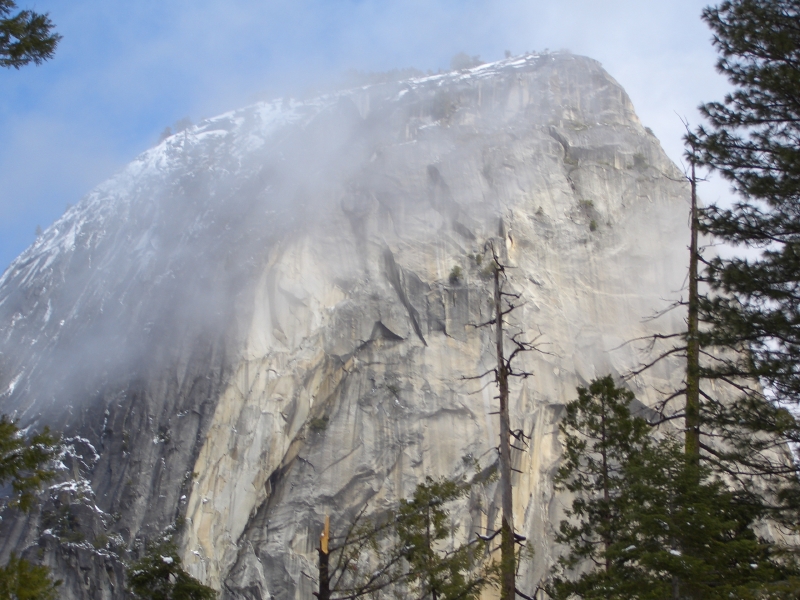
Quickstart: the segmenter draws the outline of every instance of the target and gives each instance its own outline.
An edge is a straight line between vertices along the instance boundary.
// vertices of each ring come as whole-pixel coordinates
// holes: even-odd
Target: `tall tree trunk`
[[[605,526],[608,527],[610,522],[610,516],[607,509],[610,505],[610,491],[608,457],[608,440],[606,430],[606,414],[607,412],[605,398],[602,399],[601,428],[602,449],[601,453],[602,463],[603,496],[605,504],[604,512],[605,514]],[[605,560],[605,569],[607,573],[610,569],[610,563],[609,550],[611,545],[611,541],[607,531],[603,536],[604,540]]]
[[[699,463],[700,451],[700,401],[699,346],[698,331],[699,323],[698,312],[699,308],[698,283],[698,215],[696,185],[695,165],[692,161],[691,168],[691,237],[690,248],[687,341],[686,396],[685,417],[685,452],[695,463]]]
[[[431,537],[431,523],[432,519],[430,506],[426,510],[426,547],[427,553],[431,556],[433,555],[433,551]],[[428,584],[431,594],[432,600],[438,600],[438,592],[436,588],[436,581],[432,571],[428,579]]]
[[[320,546],[318,550],[319,560],[319,581],[318,592],[314,594],[319,600],[330,600],[330,586],[329,563],[329,553],[330,519],[328,515],[325,516],[324,529],[320,539]]]
[[[500,275],[499,265],[495,265],[494,278],[494,297],[496,324],[497,381],[499,389],[500,441],[499,455],[500,463],[500,482],[502,502],[501,547],[501,600],[515,600],[515,556],[510,448],[510,424],[508,404],[508,371],[503,348],[503,317],[499,279]]]
[[[692,160],[690,181],[691,191],[691,206],[689,284],[687,331],[686,403],[685,410],[685,452],[692,466],[700,466],[700,436],[701,416],[700,393],[700,370],[699,363],[700,353],[699,334],[698,253],[698,232],[699,224],[697,198],[697,184],[695,164]],[[680,578],[673,575],[673,598],[680,598]],[[699,471],[695,471],[695,483],[699,483]]]

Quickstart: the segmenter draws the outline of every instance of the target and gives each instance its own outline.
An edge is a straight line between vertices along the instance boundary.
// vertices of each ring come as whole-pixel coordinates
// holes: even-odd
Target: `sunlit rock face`
[[[50,489],[39,510],[26,518],[4,515],[3,550],[39,555],[65,580],[63,598],[122,598],[122,557],[177,522],[186,569],[228,598],[309,598],[313,588],[315,549],[325,513],[331,515],[334,532],[342,532],[358,510],[382,511],[408,495],[427,476],[471,477],[494,466],[499,435],[494,387],[475,377],[493,368],[492,331],[474,326],[490,319],[490,284],[476,258],[491,243],[510,267],[508,286],[521,297],[507,325],[540,348],[517,358],[517,367],[531,375],[511,382],[511,425],[531,437],[528,452],[514,451],[516,529],[530,540],[536,555],[521,565],[519,589],[533,591],[558,554],[551,537],[564,508],[551,483],[561,453],[556,429],[563,405],[575,397],[575,387],[605,374],[623,375],[642,360],[639,337],[680,330],[681,314],[647,319],[679,295],[687,265],[687,187],[653,135],[641,125],[625,92],[595,61],[566,54],[530,55],[457,72],[337,93],[306,102],[263,103],[212,119],[166,140],[73,207],[8,269],[0,282],[0,410],[17,416],[23,426],[52,426],[71,438],[63,473],[79,480]],[[476,487],[451,515],[461,540],[498,527],[499,496],[494,483]],[[681,377],[678,364],[665,363],[628,383],[642,403],[651,404]]]

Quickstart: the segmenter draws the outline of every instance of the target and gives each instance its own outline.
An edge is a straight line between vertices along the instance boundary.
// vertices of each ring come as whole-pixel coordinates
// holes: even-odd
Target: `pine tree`
[[[700,335],[702,345],[729,350],[715,355],[712,363],[704,368],[702,375],[727,382],[740,392],[737,402],[721,404],[708,397],[709,424],[726,443],[705,450],[730,476],[755,475],[768,478],[784,506],[776,515],[796,524],[800,499],[796,461],[787,453],[787,442],[800,442],[800,421],[785,408],[800,405],[800,143],[800,3],[796,0],[729,0],[705,9],[702,16],[714,32],[713,43],[721,54],[716,67],[735,87],[721,102],[710,102],[700,107],[708,123],[686,137],[692,160],[717,172],[731,182],[740,199],[730,210],[713,205],[702,212],[700,230],[734,247],[754,249],[758,254],[708,260],[704,277],[713,293],[700,301],[700,320],[706,324]]]
[[[211,588],[204,585],[190,575],[183,569],[181,560],[177,552],[177,548],[171,540],[163,540],[151,546],[145,555],[130,568],[128,578],[129,587],[136,597],[145,600],[212,600],[217,598],[217,593]]]
[[[342,600],[369,597],[383,598],[393,593],[397,597],[422,600],[469,600],[479,597],[482,589],[496,582],[497,566],[487,561],[486,541],[477,536],[463,543],[447,544],[456,534],[450,521],[448,506],[469,493],[472,485],[443,478],[436,480],[429,477],[417,486],[411,499],[402,499],[397,508],[374,521],[361,522],[362,512],[344,536],[330,550],[328,569],[328,587],[317,592],[315,596]]]
[[[583,598],[655,599],[668,598],[794,598],[800,589],[799,572],[791,558],[776,554],[776,547],[759,539],[752,528],[766,515],[763,507],[750,492],[731,489],[685,451],[684,440],[666,435],[656,440],[646,420],[630,414],[633,393],[616,387],[609,376],[578,389],[579,398],[567,406],[567,414],[560,427],[565,443],[565,460],[557,474],[555,483],[575,495],[565,521],[561,522],[557,540],[569,549],[559,562],[559,572],[547,590],[554,599]]]
[[[616,387],[610,376],[592,382],[588,388],[578,387],[578,399],[566,405],[566,415],[558,427],[564,439],[564,460],[554,479],[557,488],[571,492],[574,496],[571,508],[566,511],[568,519],[561,522],[556,541],[569,547],[569,553],[558,561],[564,569],[570,570],[587,561],[600,569],[597,577],[609,576],[614,570],[610,551],[624,536],[623,530],[628,525],[623,522],[625,495],[627,485],[625,469],[633,457],[640,456],[648,442],[649,426],[643,418],[631,417],[628,406],[633,399],[632,392]],[[567,598],[572,593],[579,593],[583,583],[575,584],[565,579],[557,579],[551,595]]]
[[[56,474],[47,466],[55,456],[57,449],[57,442],[51,434],[48,428],[28,439],[24,438],[16,424],[3,414],[0,418],[0,485],[11,483],[13,492],[11,504],[25,511],[31,508],[35,500],[35,494],[43,483],[52,480]]]
[[[610,550],[612,562],[622,562],[630,574],[617,584],[624,597],[714,599],[795,597],[800,589],[799,571],[791,557],[781,556],[774,544],[758,538],[753,528],[765,518],[764,507],[750,491],[732,488],[715,476],[707,465],[698,464],[691,455],[686,454],[682,440],[668,436],[645,446],[641,454],[629,462],[625,469],[628,500],[621,518],[632,526],[625,539]]]
[[[52,58],[61,36],[51,30],[55,27],[46,13],[42,14],[27,10],[22,10],[11,16],[16,7],[14,0],[0,0],[0,66],[17,69],[31,62],[37,65],[48,59]]]
[[[27,561],[12,554],[7,564],[0,568],[0,598],[11,600],[56,600],[58,596],[58,587],[62,585],[60,581],[53,582],[50,578],[48,569],[43,566],[33,565]]]
[[[409,500],[401,500],[396,519],[397,543],[404,549],[409,571],[407,582],[413,593],[410,597],[438,600],[474,599],[479,597],[481,590],[489,581],[486,569],[478,567],[484,560],[485,543],[478,538],[447,551],[440,550],[439,545],[453,535],[449,519],[448,504],[465,495],[470,488],[445,478],[437,480],[427,477],[425,482],[416,487],[413,497]]]
[[[56,473],[48,465],[55,457],[58,446],[57,441],[46,427],[42,432],[26,439],[12,420],[4,415],[0,417],[0,485],[11,484],[12,493],[10,505],[24,511],[30,511],[36,500],[36,493],[42,484],[53,479]],[[60,582],[53,582],[46,567],[32,564],[24,559],[12,554],[7,564],[0,568],[0,598],[12,598],[36,600],[49,600],[56,597],[56,589]]]

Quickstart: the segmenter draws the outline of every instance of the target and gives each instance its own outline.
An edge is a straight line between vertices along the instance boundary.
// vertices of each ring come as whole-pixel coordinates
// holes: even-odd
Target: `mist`
[[[178,1],[165,4],[152,1],[111,5],[94,0],[65,3],[43,0],[35,4],[36,11],[48,12],[64,38],[53,60],[41,66],[0,72],[4,101],[0,117],[0,264],[4,267],[34,240],[36,226],[47,227],[71,205],[156,142],[164,128],[188,116],[193,122],[264,99],[312,96],[316,90],[329,89],[347,70],[378,71],[409,67],[435,72],[449,67],[451,56],[461,51],[489,60],[501,59],[504,53],[566,49],[598,60],[628,91],[644,124],[655,132],[672,160],[681,160],[683,129],[678,114],[698,124],[697,104],[722,97],[727,85],[712,69],[716,57],[699,14],[705,1],[689,0],[659,6],[629,1],[603,5],[581,0],[557,3],[517,0],[500,4],[481,1],[322,2],[269,2],[242,0],[226,3]],[[727,185],[700,190],[710,202],[726,196]]]

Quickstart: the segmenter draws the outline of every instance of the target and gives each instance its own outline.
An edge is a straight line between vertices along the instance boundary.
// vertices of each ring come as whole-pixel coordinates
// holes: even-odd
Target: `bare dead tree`
[[[330,600],[329,553],[330,525],[330,516],[326,514],[325,518],[323,531],[320,537],[320,545],[318,549],[319,563],[319,577],[318,590],[314,595],[320,600]]]
[[[517,555],[515,546],[526,539],[515,532],[513,514],[513,494],[511,476],[512,470],[511,449],[521,450],[525,448],[514,445],[513,440],[527,447],[526,439],[531,439],[521,430],[513,430],[510,423],[509,406],[509,381],[510,377],[528,378],[532,373],[516,370],[513,366],[514,359],[521,353],[536,349],[533,342],[523,340],[521,331],[508,336],[504,329],[505,316],[519,308],[521,296],[507,289],[508,276],[506,272],[509,266],[503,263],[492,241],[484,246],[484,252],[491,252],[491,262],[489,266],[492,273],[493,287],[493,317],[475,327],[494,327],[494,341],[496,357],[496,367],[479,376],[479,378],[492,373],[498,389],[500,432],[500,439],[498,448],[501,498],[501,529],[487,538],[488,540],[500,533],[500,600],[513,600],[518,594],[524,597],[516,588]],[[511,345],[511,352],[506,357],[505,348],[508,341]]]
[[[684,419],[684,442],[686,454],[696,462],[700,462],[702,409],[700,384],[702,377],[700,362],[703,353],[700,342],[700,325],[699,312],[700,304],[699,283],[701,279],[699,272],[699,265],[702,261],[702,251],[698,244],[699,221],[699,210],[697,196],[697,184],[699,180],[696,173],[695,162],[690,155],[690,167],[684,178],[690,185],[690,231],[688,279],[688,299],[675,301],[665,309],[654,315],[654,319],[674,310],[685,307],[687,311],[686,326],[685,332],[670,334],[656,334],[632,341],[648,341],[649,352],[653,350],[658,342],[681,340],[658,354],[629,373],[628,378],[634,377],[648,370],[665,359],[675,356],[685,356],[686,365],[683,386],[678,389],[668,390],[661,390],[664,396],[655,408],[660,415],[659,419],[652,421],[652,426],[658,426],[669,421]],[[685,400],[683,406],[675,410],[672,402],[682,396]],[[684,122],[688,132],[688,122]]]
[[[697,180],[694,161],[692,161],[689,179],[691,190],[690,258],[688,280],[689,287],[686,344],[686,364],[685,445],[686,454],[691,457],[693,461],[699,463],[700,455],[700,431],[701,413],[700,390],[699,298],[698,285],[698,266],[699,260],[698,237],[699,221],[697,199]]]

